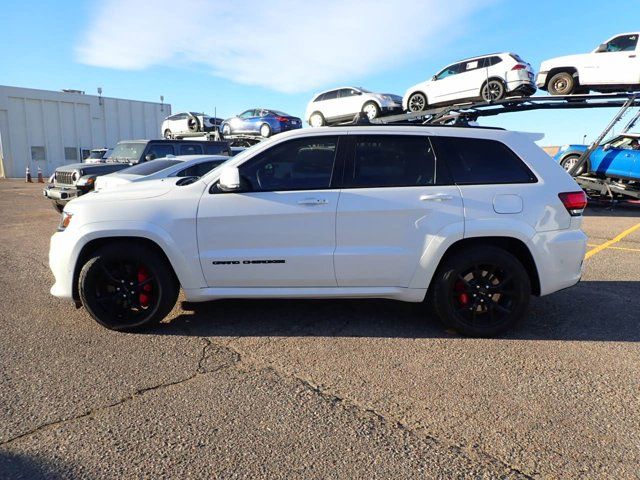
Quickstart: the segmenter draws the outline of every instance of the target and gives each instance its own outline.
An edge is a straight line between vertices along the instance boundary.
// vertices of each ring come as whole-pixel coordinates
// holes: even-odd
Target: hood
[[[72,200],[69,210],[72,211],[74,206],[81,207],[94,204],[97,202],[102,203],[125,202],[129,203],[133,201],[154,198],[167,194],[174,188],[181,188],[176,186],[174,182],[150,181],[148,182],[133,183],[129,182],[121,187],[107,190],[96,190]]]
[[[578,62],[582,60],[585,56],[590,54],[576,54],[574,55],[570,55],[558,57],[546,60],[541,63],[540,71],[547,71],[554,67],[573,66]]]

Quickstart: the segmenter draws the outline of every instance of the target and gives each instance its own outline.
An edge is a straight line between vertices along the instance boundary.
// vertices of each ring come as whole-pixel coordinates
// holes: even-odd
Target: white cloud
[[[425,55],[441,46],[443,37],[449,41],[455,37],[461,23],[486,3],[469,0],[325,0],[318,2],[299,0],[236,1],[192,0],[105,0],[100,6],[76,50],[78,60],[86,64],[108,68],[138,70],[157,65],[180,63],[202,65],[209,69],[212,74],[241,84],[256,85],[287,93],[307,91],[335,83],[347,83],[377,71],[384,71]]]

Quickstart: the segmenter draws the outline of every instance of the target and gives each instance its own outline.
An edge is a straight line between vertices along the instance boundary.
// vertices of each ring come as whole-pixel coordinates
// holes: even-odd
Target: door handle
[[[421,195],[420,198],[421,201],[445,201],[454,199],[453,195],[447,194],[439,193],[437,194],[431,194]]]
[[[328,204],[327,200],[323,198],[304,198],[306,199],[299,200],[296,204],[303,205],[323,205]]]
[[[636,55],[634,54],[632,54],[627,57],[631,58],[636,58]]]

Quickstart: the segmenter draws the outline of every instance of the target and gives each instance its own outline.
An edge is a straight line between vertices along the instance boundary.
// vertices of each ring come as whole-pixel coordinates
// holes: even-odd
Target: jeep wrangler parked
[[[228,142],[220,141],[161,140],[129,140],[119,142],[113,150],[107,162],[98,164],[90,163],[78,163],[66,165],[57,168],[53,176],[53,183],[47,186],[43,192],[44,196],[52,201],[54,208],[60,212],[70,200],[93,190],[95,181],[98,176],[115,172],[136,164],[172,155],[231,155],[231,149]]]

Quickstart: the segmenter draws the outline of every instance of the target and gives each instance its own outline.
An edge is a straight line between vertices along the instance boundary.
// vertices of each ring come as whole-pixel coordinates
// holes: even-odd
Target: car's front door
[[[339,190],[335,188],[333,171],[337,156],[339,136],[320,135],[291,140],[276,145],[248,160],[239,167],[243,185],[240,193],[225,193],[218,191],[215,185],[202,198],[199,205],[197,234],[202,268],[208,285],[212,287],[336,287],[333,259],[335,244],[335,221]]]
[[[354,115],[360,112],[362,108],[362,95],[360,91],[350,88],[345,89],[340,89],[338,94],[339,96],[341,115]]]
[[[251,109],[246,111],[235,117],[230,120],[231,129],[233,133],[247,133],[250,129],[249,125],[251,121],[255,116],[255,110]]]
[[[590,160],[591,170],[599,174],[607,176],[612,176],[629,177],[633,175],[634,165],[638,157],[640,157],[640,151],[632,149],[632,145],[638,140],[634,137],[626,136],[621,136],[596,149],[590,156]]]
[[[463,207],[459,189],[447,181],[445,169],[436,168],[436,161],[429,137],[422,135],[379,134],[350,136],[351,150],[345,158],[344,184],[339,199],[336,224],[337,245],[334,260],[338,285],[342,287],[408,287],[420,264],[423,253],[430,243],[440,241],[443,235],[452,241],[462,238],[464,230]]]
[[[431,86],[431,92],[429,92],[429,103],[437,103],[450,102],[460,98],[462,98],[459,93],[462,89],[464,78],[461,80],[460,73],[464,63],[459,63],[448,66],[437,74],[434,81]]]
[[[605,51],[595,52],[590,55],[593,68],[586,68],[580,80],[587,84],[617,85],[624,84],[629,85],[640,84],[640,58],[638,50],[638,34],[630,34],[628,35],[620,35],[608,41],[605,45]]]

